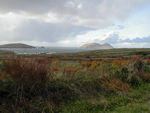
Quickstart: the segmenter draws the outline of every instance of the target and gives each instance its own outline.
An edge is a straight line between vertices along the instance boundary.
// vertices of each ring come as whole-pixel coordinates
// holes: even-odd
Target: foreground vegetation
[[[72,62],[71,61],[65,62],[58,59],[50,59],[46,57],[22,57],[12,57],[12,60],[1,60],[0,63],[0,112],[5,113],[148,113],[150,110],[149,106],[150,102],[149,100],[150,96],[150,59],[144,55],[140,55],[134,56],[133,55],[125,59],[121,58],[104,58],[100,60],[87,60]]]

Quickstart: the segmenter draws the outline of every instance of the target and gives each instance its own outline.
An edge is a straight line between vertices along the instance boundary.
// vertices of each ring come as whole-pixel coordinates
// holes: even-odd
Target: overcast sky
[[[150,47],[150,0],[0,0],[0,44],[21,42],[22,43],[30,44],[36,46],[55,46],[78,47],[83,44],[92,42],[105,43],[109,43],[116,47]]]

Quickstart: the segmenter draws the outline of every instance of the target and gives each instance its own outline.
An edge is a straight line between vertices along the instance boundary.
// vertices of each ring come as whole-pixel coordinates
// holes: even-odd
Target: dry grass
[[[19,85],[27,85],[27,82],[29,86],[31,86],[37,84],[43,85],[49,81],[50,80],[50,76],[49,65],[44,59],[30,59],[18,58],[8,63],[7,64],[5,69],[6,73],[10,78],[13,81]]]

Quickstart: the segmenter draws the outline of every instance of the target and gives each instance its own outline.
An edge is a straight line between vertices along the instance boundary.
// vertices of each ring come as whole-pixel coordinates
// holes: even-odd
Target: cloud
[[[108,34],[107,37],[103,40],[99,40],[99,43],[109,43],[113,45],[114,47],[125,48],[144,48],[148,47],[146,48],[150,47],[149,44],[150,46],[150,36],[144,37],[139,37],[141,38],[138,37],[133,39],[129,39],[129,38],[123,40],[119,35],[120,34],[118,34],[114,32],[115,33]]]
[[[150,43],[129,43],[125,42],[123,43],[119,43],[112,45],[116,48],[149,48],[150,46],[149,45]]]
[[[29,42],[37,42],[61,44],[68,45],[78,45],[83,42],[98,41],[104,40],[102,41],[113,43],[120,37],[118,34],[111,34],[111,32],[105,36],[99,37],[99,32],[95,33],[94,30],[98,29],[107,28],[110,26],[114,26],[117,22],[124,21],[129,15],[143,7],[150,1],[148,0],[0,0],[0,41],[3,42],[9,41],[10,42],[20,41]],[[116,29],[121,30],[125,27],[117,24]],[[74,42],[73,44],[69,44],[69,42]],[[103,39],[107,38],[107,40]]]
[[[113,44],[120,43],[150,43],[150,36],[144,37],[139,37],[132,39],[128,38],[124,39],[121,38],[118,33],[114,32],[113,32],[106,34],[106,36],[104,40],[99,40],[99,42],[104,43],[109,43]]]
[[[138,38],[140,37],[138,37],[134,39],[130,40],[129,39],[123,40],[121,41],[132,43],[150,43],[150,36],[146,37]]]
[[[146,37],[139,37],[132,39],[132,37],[130,38],[122,39],[122,37],[121,37],[119,32],[115,32],[113,31],[109,32],[104,30],[96,30],[98,31],[92,30],[94,31],[90,31],[85,34],[82,34],[78,36],[73,40],[66,40],[63,42],[61,43],[65,45],[65,44],[69,45],[70,43],[70,47],[72,45],[76,46],[80,46],[87,43],[99,43],[101,44],[108,43],[114,46],[114,47],[125,48],[133,48],[137,47],[135,48],[146,47],[150,47],[149,44],[150,46],[150,35]]]
[[[83,0],[0,0],[0,11],[3,12],[7,13],[8,12],[17,12],[15,13],[25,12],[27,13],[35,16],[35,15],[39,17],[39,15],[48,15],[49,13],[52,14],[57,15],[56,17],[60,19],[64,17],[64,21],[69,22],[73,24],[81,25],[89,27],[104,27],[113,24],[115,20],[123,20],[129,15],[136,9],[141,7],[145,5],[149,0],[110,0]]]
[[[2,0],[0,2],[0,7],[1,11],[6,12],[17,12],[22,11],[32,13],[45,13],[50,11],[51,10],[61,12],[61,8],[65,8],[64,10],[66,10],[65,6],[65,5],[67,1],[67,0],[42,0],[43,1],[39,0],[4,0],[6,1]]]
[[[9,28],[5,30],[5,25],[2,32],[1,30],[0,33],[0,37],[4,37],[6,38],[2,38],[1,41],[8,41],[6,40],[13,41],[31,41],[48,42],[54,42],[52,43],[59,41],[67,39],[70,37],[73,37],[78,34],[78,35],[86,31],[91,30],[93,29],[82,27],[83,26],[78,26],[72,25],[65,23],[48,23],[31,20],[24,20],[22,25],[14,24],[12,22],[12,24]],[[12,25],[12,30],[8,30],[11,28]]]

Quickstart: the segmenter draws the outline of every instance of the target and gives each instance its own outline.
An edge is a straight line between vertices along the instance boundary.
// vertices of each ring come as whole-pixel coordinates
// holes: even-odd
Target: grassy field
[[[0,50],[0,55],[10,55],[14,54],[14,52],[5,50]]]
[[[0,112],[5,113],[149,113],[150,111],[149,104],[150,106],[150,60],[149,56],[150,49],[116,49],[112,50],[108,50],[92,51],[76,53],[55,54],[51,55],[24,55],[8,56],[3,59],[1,55],[0,68]]]
[[[75,61],[86,60],[100,60],[104,58],[111,59],[119,58],[121,59],[125,59],[130,58],[134,56],[143,56],[147,58],[148,57],[150,57],[150,49],[112,49],[110,50],[98,50],[88,51],[75,53],[71,53],[57,54],[48,55],[49,57],[54,58],[60,59],[63,60],[71,60]]]

